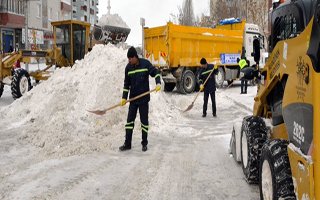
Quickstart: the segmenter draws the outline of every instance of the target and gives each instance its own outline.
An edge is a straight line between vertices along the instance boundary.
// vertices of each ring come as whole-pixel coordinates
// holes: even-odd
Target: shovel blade
[[[87,111],[95,114],[98,115],[104,115],[106,112],[106,110],[99,110],[91,111],[89,110]]]
[[[186,110],[182,111],[185,112],[186,112],[192,109],[194,104],[193,103],[189,105]]]

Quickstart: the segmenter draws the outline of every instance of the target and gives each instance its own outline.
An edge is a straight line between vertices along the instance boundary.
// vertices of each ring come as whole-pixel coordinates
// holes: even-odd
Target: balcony
[[[64,2],[61,2],[61,10],[65,12],[71,12],[72,10],[72,9],[71,5],[68,4]]]
[[[25,17],[23,16],[10,13],[0,13],[0,26],[5,26],[9,28],[20,28],[24,27],[25,23]]]

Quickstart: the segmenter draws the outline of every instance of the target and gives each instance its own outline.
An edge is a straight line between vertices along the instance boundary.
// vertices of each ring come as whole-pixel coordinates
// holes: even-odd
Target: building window
[[[40,18],[41,18],[41,4],[37,4],[37,17]]]
[[[13,0],[8,0],[8,10],[9,12],[13,12]]]
[[[88,16],[84,15],[84,21],[88,22],[87,21],[87,17]]]
[[[53,18],[52,14],[53,16],[53,12],[52,8],[49,8],[48,12],[48,16],[49,20],[52,20]]]
[[[87,11],[87,6],[85,5],[83,6],[81,6],[81,10]]]

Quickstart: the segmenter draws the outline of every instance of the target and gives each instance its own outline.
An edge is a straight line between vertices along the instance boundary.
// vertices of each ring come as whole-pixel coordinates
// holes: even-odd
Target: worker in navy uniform
[[[146,92],[150,91],[149,84],[149,75],[155,77],[156,85],[156,90],[157,92],[161,90],[161,86],[160,73],[148,60],[138,57],[136,49],[133,46],[128,49],[127,55],[129,63],[127,65],[125,69],[125,75],[123,93],[121,103],[122,106],[126,105],[127,97],[132,98]],[[130,102],[126,125],[125,126],[125,141],[123,145],[119,147],[120,151],[130,150],[131,148],[132,137],[136,115],[138,110],[140,115],[142,134],[142,151],[147,151],[148,137],[148,132],[149,126],[148,117],[150,94],[149,94],[131,102]]]
[[[237,58],[237,61],[240,68],[240,72],[241,88],[241,93],[239,94],[247,94],[247,89],[248,81],[245,77],[246,71],[246,69],[248,66],[247,60],[243,58],[244,59]]]
[[[203,113],[202,117],[206,117],[207,113],[207,107],[209,95],[210,95],[212,103],[212,111],[213,117],[216,117],[216,108],[215,93],[216,89],[215,80],[215,76],[218,72],[217,68],[212,64],[208,64],[205,58],[202,58],[200,61],[201,66],[202,64],[202,70],[201,68],[199,79],[200,87],[200,91],[204,91],[204,96]],[[207,78],[210,75],[206,83],[204,83]],[[211,76],[210,74],[211,72]]]

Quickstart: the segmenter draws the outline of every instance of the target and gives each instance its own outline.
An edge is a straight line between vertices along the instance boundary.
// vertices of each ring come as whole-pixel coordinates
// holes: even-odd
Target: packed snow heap
[[[129,27],[118,14],[104,14],[106,15],[101,15],[103,16],[99,19],[98,24],[98,25],[102,27],[105,26],[113,26],[118,27],[129,28]]]
[[[108,111],[104,116],[98,116],[88,112],[87,110],[104,109],[119,103],[122,93],[124,75],[125,67],[127,63],[126,50],[114,46],[110,45],[96,45],[91,52],[86,55],[84,59],[77,61],[72,68],[66,68],[56,69],[53,75],[47,80],[38,85],[21,98],[15,101],[10,105],[0,109],[1,124],[2,130],[9,131],[19,131],[20,135],[19,140],[23,143],[27,142],[43,149],[46,155],[65,156],[89,153],[93,151],[116,150],[124,139],[124,126],[126,119],[128,105]],[[181,113],[175,105],[186,107],[189,102],[187,98],[177,99],[168,94],[161,93],[152,93],[151,98],[149,115],[150,127],[150,134],[163,134],[170,127],[169,123],[173,123],[181,117]],[[141,135],[140,132],[140,120],[137,116],[134,137],[140,138],[135,141],[139,142]],[[155,80],[150,77],[150,86],[152,89],[155,85]]]

